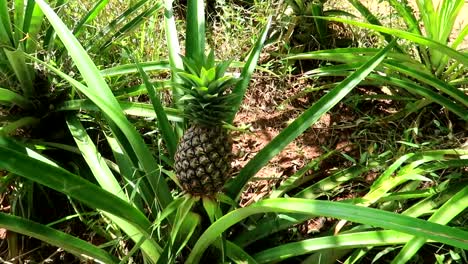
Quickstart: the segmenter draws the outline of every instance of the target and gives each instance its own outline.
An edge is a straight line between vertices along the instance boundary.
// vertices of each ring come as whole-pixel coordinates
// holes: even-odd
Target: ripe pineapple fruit
[[[204,57],[203,61],[195,61],[187,57],[183,57],[184,69],[180,71],[179,75],[183,81],[179,86],[184,94],[179,102],[183,104],[184,114],[189,123],[189,127],[179,142],[175,156],[175,171],[178,179],[185,191],[195,196],[212,196],[220,191],[230,176],[232,153],[232,143],[229,131],[222,126],[233,112],[232,101],[235,97],[228,89],[240,80],[224,74],[232,61],[226,61],[215,65],[213,52]]]

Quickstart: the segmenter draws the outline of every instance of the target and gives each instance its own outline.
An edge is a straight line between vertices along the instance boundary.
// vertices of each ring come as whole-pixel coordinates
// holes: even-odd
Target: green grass
[[[44,1],[0,1],[0,180],[4,205],[11,209],[0,214],[0,227],[8,230],[6,242],[9,250],[0,257],[7,261],[43,261],[46,256],[59,261],[54,249],[62,248],[70,260],[89,259],[105,263],[274,263],[283,261],[311,263],[369,263],[375,261],[398,263],[429,261],[433,263],[462,263],[467,261],[468,152],[466,148],[468,111],[468,55],[459,48],[468,31],[468,27],[455,32],[455,16],[464,1],[445,1],[440,12],[428,1],[416,1],[418,6],[428,12],[421,19],[421,28],[416,26],[417,16],[401,1],[386,0],[384,5],[364,5],[358,1],[329,1],[322,6],[313,1],[211,1],[189,0],[185,7],[172,0],[119,2],[113,1],[51,2],[52,8]],[[226,73],[240,78],[233,88],[235,116],[231,116],[229,125],[236,134],[236,147],[240,148],[232,178],[215,198],[194,197],[184,194],[173,171],[174,153],[187,121],[181,109],[179,83],[187,80],[180,54],[200,63],[210,49]],[[301,155],[312,146],[316,149],[315,158],[308,160]],[[266,172],[272,167],[283,174],[279,180]],[[44,241],[48,245],[33,251],[35,239]],[[300,27],[301,23],[313,23],[316,28]]]

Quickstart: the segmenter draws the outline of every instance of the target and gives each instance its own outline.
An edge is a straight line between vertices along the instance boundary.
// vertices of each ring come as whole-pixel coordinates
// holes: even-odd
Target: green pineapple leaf
[[[180,71],[185,72],[187,72],[198,76],[201,70],[200,66],[201,67],[202,66],[192,59],[187,57],[181,56],[184,67],[184,69],[180,69]]]
[[[226,89],[231,87],[238,83],[240,80],[239,78],[235,78],[227,75],[220,78],[209,84],[208,88],[208,92],[211,93],[213,93],[222,94]]]
[[[213,67],[208,69],[208,70],[203,67],[202,67],[200,75],[200,77],[203,82],[204,86],[207,86],[214,81],[215,81],[216,77],[216,68]]]
[[[204,56],[204,66],[207,68],[214,68],[215,66],[215,58],[214,51],[213,49],[209,52],[208,56]]]
[[[232,62],[233,61],[231,58],[230,60],[224,61],[221,62],[216,65],[216,79],[218,79],[224,76],[225,75],[228,68]]]
[[[204,86],[200,87],[194,87],[195,91],[196,90],[199,95],[203,96],[204,99],[207,95],[208,96],[210,95],[206,93],[208,93],[208,88]]]
[[[190,86],[199,87],[201,87],[205,85],[203,80],[201,78],[194,74],[190,74],[186,72],[181,72],[180,71],[179,76],[184,80],[185,84],[190,84]]]
[[[179,99],[181,101],[191,100],[195,99],[195,97],[189,94],[186,94]]]

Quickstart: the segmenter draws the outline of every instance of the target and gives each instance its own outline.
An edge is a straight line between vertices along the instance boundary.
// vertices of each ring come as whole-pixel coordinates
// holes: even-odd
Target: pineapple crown
[[[226,71],[233,60],[223,61],[216,64],[214,58],[214,54],[212,50],[208,56],[203,56],[202,60],[197,61],[188,57],[182,57],[184,69],[178,69],[178,74],[183,82],[177,86],[183,91],[183,95],[180,99],[179,103],[183,104],[184,113],[185,117],[191,122],[204,125],[220,125],[228,119],[234,110],[233,101],[237,96],[228,89],[237,83],[240,79],[230,75],[226,75]]]

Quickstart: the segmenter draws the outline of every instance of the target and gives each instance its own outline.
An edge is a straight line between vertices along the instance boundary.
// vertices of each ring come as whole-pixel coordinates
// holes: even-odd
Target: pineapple
[[[239,80],[231,76],[224,75],[231,61],[226,61],[215,65],[213,52],[207,56],[201,61],[197,62],[187,57],[183,57],[184,69],[178,73],[183,82],[179,86],[183,94],[179,101],[183,106],[185,116],[189,123],[189,127],[180,140],[175,155],[175,173],[184,190],[194,196],[212,196],[220,191],[230,176],[232,153],[232,141],[228,130],[222,126],[227,122],[233,111],[232,100],[236,97],[228,90]]]

